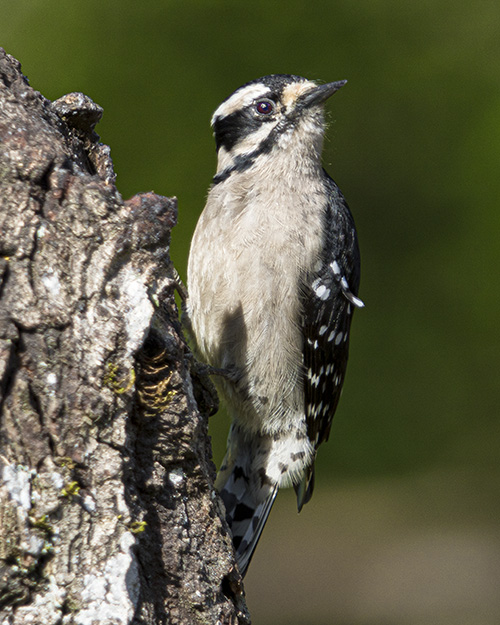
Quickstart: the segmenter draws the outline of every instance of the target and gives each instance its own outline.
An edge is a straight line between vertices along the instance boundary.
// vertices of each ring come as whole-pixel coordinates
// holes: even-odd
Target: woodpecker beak
[[[299,98],[300,105],[305,108],[308,108],[312,106],[322,104],[337,91],[346,84],[347,80],[342,80],[340,81],[333,82],[318,86],[314,88]]]

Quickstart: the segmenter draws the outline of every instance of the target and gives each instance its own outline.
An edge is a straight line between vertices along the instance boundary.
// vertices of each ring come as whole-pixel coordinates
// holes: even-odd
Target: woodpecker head
[[[324,128],[324,117],[323,106],[326,100],[347,82],[340,81],[319,85],[300,76],[275,74],[252,81],[239,88],[219,106],[212,117],[212,121],[218,156],[218,173],[214,181],[220,181],[235,171],[242,171],[251,167],[259,156],[277,151],[296,149],[320,160]]]

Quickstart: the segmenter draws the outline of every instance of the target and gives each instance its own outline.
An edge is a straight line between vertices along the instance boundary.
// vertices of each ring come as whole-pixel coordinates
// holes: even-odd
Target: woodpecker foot
[[[188,292],[187,288],[182,281],[175,267],[172,265],[172,270],[173,276],[174,286],[180,297],[184,305],[188,298]]]

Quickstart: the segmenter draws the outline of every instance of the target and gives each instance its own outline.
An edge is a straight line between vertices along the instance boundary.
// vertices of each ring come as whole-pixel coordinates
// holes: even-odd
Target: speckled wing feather
[[[348,207],[340,191],[332,179],[324,173],[329,199],[325,214],[326,221],[324,247],[319,271],[306,279],[303,295],[303,328],[304,392],[307,433],[315,448],[328,438],[333,417],[340,397],[347,364],[350,326],[354,308],[363,306],[363,302],[357,297],[359,284],[360,266],[359,252],[354,222]],[[314,467],[310,466],[297,490],[299,510],[311,497],[314,481]]]

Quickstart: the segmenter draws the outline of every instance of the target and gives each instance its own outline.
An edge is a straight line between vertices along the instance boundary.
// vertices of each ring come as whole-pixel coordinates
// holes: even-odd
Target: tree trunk
[[[249,623],[240,577],[235,567],[231,542],[220,499],[213,487],[214,472],[207,429],[208,414],[214,410],[216,400],[208,381],[190,378],[190,355],[180,330],[174,298],[175,274],[168,253],[171,229],[176,223],[176,201],[147,192],[124,202],[117,191],[109,151],[93,130],[103,111],[83,94],[71,94],[52,103],[28,86],[17,61],[0,49],[0,508],[0,624],[5,625],[134,624]]]

